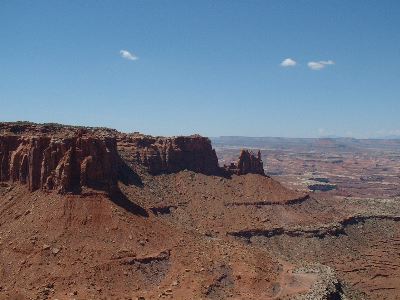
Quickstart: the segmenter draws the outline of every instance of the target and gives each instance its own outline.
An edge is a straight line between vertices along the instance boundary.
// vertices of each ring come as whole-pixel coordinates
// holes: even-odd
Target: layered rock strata
[[[218,159],[209,139],[198,135],[171,137],[156,137],[137,135],[139,136],[129,136],[119,141],[119,147],[124,149],[129,152],[132,161],[145,167],[151,174],[172,173],[184,170],[189,170],[209,175],[215,175],[221,172],[218,163]]]
[[[9,181],[27,184],[30,192],[38,189],[51,190],[56,190],[62,193],[72,192],[79,193],[82,187],[87,187],[104,190],[108,190],[115,186],[117,181],[117,174],[118,156],[115,138],[79,137],[57,138],[46,136],[36,136],[2,135],[0,139],[0,181]]]
[[[184,170],[188,170],[209,175],[241,175],[252,173],[264,175],[263,165],[260,152],[256,155],[249,151],[243,149],[237,162],[228,167],[219,168],[217,155],[208,138],[197,135],[172,137],[153,137],[137,133],[131,134],[120,133],[114,130],[103,128],[94,128],[67,126],[56,124],[38,124],[22,122],[16,123],[0,123],[0,181],[6,181],[19,182],[28,186],[29,190],[34,191],[39,189],[48,190],[55,190],[61,193],[79,193],[85,187],[109,191],[117,185],[118,176],[122,161],[119,154],[127,161],[145,168],[151,174],[174,173]]]

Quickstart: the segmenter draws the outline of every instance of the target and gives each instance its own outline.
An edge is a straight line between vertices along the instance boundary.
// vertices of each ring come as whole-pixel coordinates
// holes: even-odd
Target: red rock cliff
[[[123,165],[127,162],[145,169],[152,174],[171,173],[180,171],[185,169],[209,175],[229,175],[234,174],[241,175],[249,173],[264,174],[263,166],[260,153],[256,156],[248,151],[243,150],[237,163],[221,169],[218,164],[218,159],[209,139],[198,135],[174,137],[155,137],[138,134],[125,134],[106,128],[87,128],[61,125],[57,124],[37,124],[20,122],[18,123],[0,123],[0,181],[11,181],[26,184],[31,191],[39,189],[54,190],[64,193],[70,192],[79,193],[83,186],[108,191],[116,186]],[[120,153],[125,162],[120,159]]]
[[[117,181],[117,170],[118,156],[115,138],[85,137],[67,137],[63,138],[44,136],[2,135],[0,139],[0,181],[10,181],[23,183],[28,185],[29,190],[33,191],[39,189],[56,190],[62,193],[71,192],[79,192],[83,186],[97,189],[108,190],[115,186]]]
[[[146,167],[150,173],[154,174],[178,172],[185,169],[210,175],[219,173],[218,159],[215,152],[212,148],[211,143],[209,139],[198,135],[174,137],[169,138],[165,137],[158,137],[142,136],[129,136],[119,141],[119,149],[126,153],[130,153],[131,161]]]

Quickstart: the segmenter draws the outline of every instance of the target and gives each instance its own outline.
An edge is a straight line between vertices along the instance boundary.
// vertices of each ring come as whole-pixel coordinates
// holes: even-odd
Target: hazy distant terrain
[[[242,148],[260,149],[267,174],[278,177],[280,181],[288,185],[299,189],[328,190],[332,193],[347,196],[398,196],[400,192],[400,139],[365,139],[343,138],[291,138],[226,136],[222,137],[212,138],[212,142],[217,152],[221,164],[230,162]]]
[[[372,150],[370,149],[390,150],[397,151],[400,145],[400,139],[366,139],[344,138],[293,138],[271,137],[254,137],[232,136],[223,136],[219,137],[215,137],[211,138],[212,142],[215,147],[244,147],[248,148],[250,147],[266,149],[288,149],[291,147],[296,147],[297,149],[313,151],[320,151],[328,149],[335,149],[339,151]]]

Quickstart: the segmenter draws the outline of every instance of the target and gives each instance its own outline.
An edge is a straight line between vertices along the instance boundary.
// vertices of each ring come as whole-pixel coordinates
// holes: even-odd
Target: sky
[[[208,136],[235,135],[250,136],[316,137],[323,136],[348,136],[361,138],[400,135],[400,1],[357,0],[347,1],[294,0],[198,1],[152,1],[84,1],[72,0],[32,1],[0,1],[0,121],[26,120],[36,122],[53,122],[76,125],[112,127],[125,132],[137,131],[154,135],[176,135],[197,133]]]

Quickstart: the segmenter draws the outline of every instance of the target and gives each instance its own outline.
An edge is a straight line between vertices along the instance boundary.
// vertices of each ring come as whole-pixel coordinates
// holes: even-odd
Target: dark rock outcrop
[[[258,151],[257,156],[252,152],[248,150],[242,150],[239,157],[238,161],[236,163],[232,163],[228,166],[224,166],[225,170],[232,174],[241,175],[250,174],[248,173],[256,174],[265,175],[263,164],[261,157],[261,153],[262,152]]]
[[[72,192],[79,193],[82,187],[87,187],[104,190],[109,190],[116,185],[117,177],[118,156],[115,138],[83,137],[78,136],[63,138],[57,138],[46,136],[4,135],[0,137],[0,181],[13,181],[28,185],[29,190],[33,191],[39,189],[56,190],[62,193]]]

